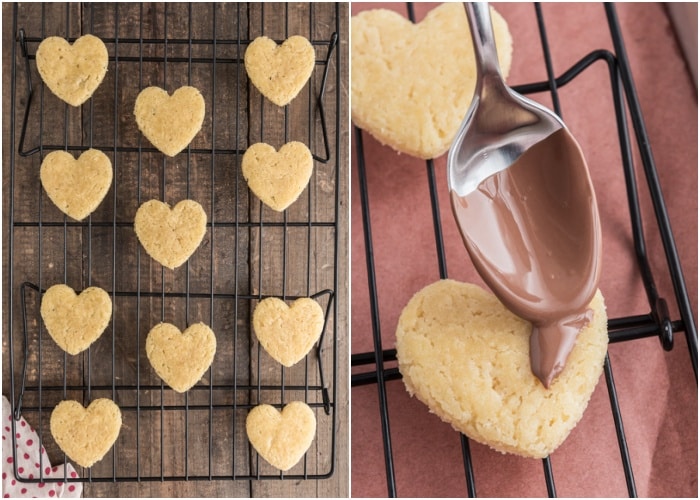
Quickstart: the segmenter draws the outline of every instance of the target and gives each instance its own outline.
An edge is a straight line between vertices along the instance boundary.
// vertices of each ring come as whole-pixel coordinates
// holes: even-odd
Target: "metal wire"
[[[609,319],[608,324],[610,342],[619,342],[654,336],[658,336],[664,349],[672,348],[673,332],[685,332],[692,366],[697,384],[697,329],[664,203],[632,78],[614,5],[606,3],[605,8],[615,51],[593,50],[556,78],[552,66],[544,16],[539,5],[535,3],[535,12],[548,80],[514,86],[515,90],[523,94],[550,92],[556,112],[561,114],[558,89],[572,82],[596,61],[603,61],[608,67],[621,151],[622,165],[626,181],[631,227],[639,268],[648,298],[651,313]],[[642,151],[642,160],[656,215],[657,228],[664,244],[668,267],[682,319],[670,320],[666,299],[659,296],[647,255],[637,186],[631,152],[631,143],[625,106],[629,108],[637,145]],[[397,496],[397,487],[394,474],[391,444],[389,411],[385,385],[386,381],[399,379],[401,375],[396,367],[386,367],[385,363],[396,360],[395,349],[378,352],[382,343],[375,341],[375,353],[352,353],[351,366],[374,365],[369,371],[352,373],[352,387],[376,383],[378,387],[386,467],[388,496]],[[629,497],[635,497],[637,492],[611,365],[606,356],[605,377]],[[379,306],[376,300],[377,294],[369,216],[369,198],[362,196],[364,237],[373,330],[375,325],[379,325]],[[426,164],[438,259],[438,276],[446,279],[447,273],[440,223],[440,211],[432,161],[428,160]],[[465,436],[460,436],[468,497],[476,497],[476,487],[468,440]],[[364,166],[372,160],[365,158],[361,130],[356,128],[355,141],[360,191],[364,194],[368,189]],[[555,475],[548,457],[543,462],[544,479],[549,497],[556,497]],[[412,3],[407,3],[407,16],[415,22]]]
[[[312,151],[317,169],[324,165],[333,184],[334,212],[317,216],[311,213],[317,197],[308,189],[308,215],[299,221],[284,213],[283,221],[269,220],[260,212],[260,221],[249,221],[246,206],[237,202],[226,217],[215,210],[218,184],[217,160],[226,156],[235,172],[230,189],[239,192],[241,145],[250,132],[236,116],[230,142],[217,139],[217,112],[229,103],[218,102],[217,70],[235,67],[235,109],[241,109],[240,85],[248,85],[242,57],[250,41],[241,28],[241,16],[252,8],[239,3],[230,17],[211,9],[212,38],[193,36],[193,19],[201,5],[187,4],[187,38],[172,38],[167,3],[158,21],[163,29],[163,38],[144,38],[143,27],[146,14],[143,3],[138,7],[139,37],[120,37],[121,6],[82,5],[82,19],[92,33],[95,16],[112,16],[115,33],[100,37],[109,49],[109,71],[113,78],[113,134],[110,141],[99,137],[92,99],[83,106],[84,140],[71,141],[69,105],[54,110],[58,100],[45,98],[44,85],[36,85],[35,52],[45,33],[46,6],[42,5],[41,33],[27,32],[18,20],[22,5],[14,4],[11,78],[9,244],[9,352],[13,414],[12,429],[21,413],[31,422],[47,445],[53,439],[45,430],[55,401],[77,396],[85,405],[98,396],[111,397],[135,426],[133,442],[117,443],[110,453],[111,468],[86,469],[80,478],[47,478],[42,471],[35,479],[19,473],[14,459],[16,479],[25,482],[89,481],[94,482],[207,480],[218,479],[322,479],[332,476],[335,467],[337,372],[339,249],[340,192],[343,181],[340,165],[341,112],[340,51],[336,48],[345,28],[340,25],[341,5],[323,12],[308,3],[308,37],[316,52],[315,77],[308,85],[309,109],[300,115],[284,109],[285,140],[290,123],[307,123],[309,146],[321,139],[321,151]],[[160,282],[144,290],[141,251],[136,252],[135,287],[124,288],[119,280],[121,255],[129,250],[118,244],[119,234],[134,223],[118,219],[121,190],[114,189],[109,220],[94,216],[80,222],[44,214],[42,187],[17,185],[15,170],[38,164],[21,158],[42,158],[51,150],[77,152],[95,148],[112,155],[115,184],[126,158],[134,158],[138,206],[146,192],[146,162],[160,153],[140,138],[133,145],[120,136],[118,121],[131,110],[120,101],[121,87],[136,84],[143,89],[145,63],[161,64],[163,87],[172,66],[183,69],[186,81],[192,83],[194,67],[209,67],[212,105],[208,110],[211,120],[210,147],[188,146],[184,153],[184,181],[187,198],[195,188],[195,174],[202,171],[210,177],[208,234],[211,247],[201,260],[209,278],[205,288],[193,286],[194,267],[186,262],[182,289],[171,285],[164,270],[159,275]],[[253,294],[239,275],[239,251],[249,251],[241,246],[237,235],[259,229],[258,259],[262,266],[263,232],[276,228],[283,230],[282,299],[289,300],[310,296],[318,301],[326,311],[322,336],[305,362],[304,383],[286,381],[283,367],[277,382],[271,384],[259,373],[261,350],[250,358],[258,367],[257,382],[239,383],[239,376],[249,370],[232,355],[242,335],[251,335],[250,328],[241,329],[239,312],[249,311],[258,300],[271,296],[259,285]],[[135,345],[129,350],[135,357],[135,378],[117,380],[116,357],[124,355],[117,347],[114,308],[108,353],[92,353],[92,348],[82,355],[80,384],[67,375],[68,356],[62,353],[63,373],[57,378],[43,371],[44,362],[57,351],[45,348],[46,335],[37,308],[48,285],[43,277],[45,248],[62,248],[64,260],[85,258],[87,287],[91,285],[93,267],[106,262],[111,274],[108,292],[114,305],[134,308]],[[213,331],[225,328],[214,319],[215,304],[231,303],[230,338],[218,338],[218,343],[232,345],[231,358],[216,361],[232,367],[233,383],[216,380],[210,368],[207,384],[197,384],[178,401],[170,397],[166,384],[143,384],[144,367],[140,363],[141,330],[146,324],[141,310],[146,301],[157,301],[161,321],[169,320],[165,305],[182,304],[186,325],[193,319],[194,301],[206,301]],[[328,426],[329,441],[318,452],[329,459],[329,465],[311,471],[305,458],[302,473],[272,474],[257,461],[236,460],[240,445],[235,436],[245,432],[245,413],[265,398],[261,392],[276,392],[280,398],[272,405],[281,408],[295,393],[314,409],[320,425]],[[38,276],[18,285],[14,273],[16,231],[35,231],[38,248]],[[312,245],[318,232],[331,235],[333,246],[332,288],[317,290],[312,280]],[[230,473],[222,473],[214,467],[214,417],[230,414]],[[287,285],[287,253],[307,251],[306,283],[299,292]],[[184,422],[184,434],[177,446],[182,455],[174,458],[165,453],[165,428],[172,417]],[[44,116],[62,111],[65,131],[63,145],[44,140]],[[159,180],[159,199],[171,202],[172,166],[163,158]],[[39,208],[36,217],[16,217],[15,200],[36,196]],[[136,463],[132,475],[119,472],[119,456],[127,447],[135,449]],[[71,231],[84,231],[85,255],[71,255],[68,242]],[[112,238],[111,255],[98,255],[91,243],[105,233]],[[189,428],[199,422],[207,436],[205,449],[195,448]],[[233,270],[223,269],[217,260],[218,248],[233,248]],[[286,234],[291,230],[306,231],[305,245],[298,249]],[[160,450],[151,449],[142,441],[147,432],[159,432]],[[318,22],[335,29],[329,38],[313,38]],[[110,384],[92,381],[98,366],[112,375]],[[182,473],[168,473],[168,460],[183,461]],[[330,135],[325,113],[328,106],[334,111],[334,135]],[[233,290],[222,291],[218,279],[232,276]],[[71,5],[65,4],[65,34],[70,34]],[[332,352],[331,372],[321,364],[323,352]],[[47,231],[62,227],[63,238],[46,238]],[[23,321],[18,329],[12,320],[17,307]],[[285,7],[285,35],[289,35],[289,6]],[[189,466],[196,461],[207,465],[194,472]],[[333,93],[326,93],[328,78],[333,78]],[[153,467],[144,471],[145,456]],[[247,442],[245,455],[255,455]],[[28,123],[38,116],[39,128]],[[261,138],[267,122],[261,118]],[[223,57],[217,47],[229,49]],[[185,48],[185,55],[171,48]],[[62,276],[67,281],[67,265]]]

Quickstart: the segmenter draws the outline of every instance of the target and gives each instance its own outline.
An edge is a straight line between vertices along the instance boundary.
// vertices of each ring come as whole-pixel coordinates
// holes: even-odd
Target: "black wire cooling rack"
[[[697,329],[658,178],[614,5],[606,4],[605,9],[615,51],[593,50],[557,78],[553,71],[546,27],[540,6],[535,4],[536,15],[547,73],[548,81],[516,86],[515,90],[523,94],[550,92],[555,112],[561,115],[558,93],[559,88],[571,83],[593,63],[603,61],[609,69],[610,87],[613,98],[631,221],[631,227],[639,272],[645,287],[651,313],[609,319],[608,325],[610,342],[620,342],[654,336],[658,336],[664,349],[671,350],[674,344],[674,333],[685,332],[691,362],[697,384]],[[378,303],[366,168],[371,159],[365,157],[361,130],[356,127],[354,135],[362,213],[374,347],[374,352],[352,354],[351,366],[374,365],[374,370],[352,374],[351,385],[377,384],[387,481],[388,495],[393,497],[397,494],[390,435],[390,425],[385,382],[401,378],[398,368],[384,365],[396,361],[396,349],[383,349],[379,327]],[[632,139],[629,132],[630,120],[635,142],[640,151],[643,168],[655,213],[658,233],[663,245],[680,318],[671,319],[666,299],[658,294],[646,250],[646,241],[642,224],[637,183],[632,160]],[[637,496],[637,492],[611,366],[606,355],[604,371],[628,492],[631,497]],[[426,164],[434,226],[440,278],[447,278],[438,196],[433,160],[428,160]],[[461,441],[467,492],[470,497],[476,497],[476,483],[468,439],[462,434]],[[556,487],[549,457],[543,460],[544,478],[549,496],[556,497]],[[407,3],[408,19],[415,21],[412,3]],[[631,115],[628,122],[626,107]]]
[[[121,407],[123,424],[119,439],[103,460],[76,478],[43,476],[32,478],[14,469],[17,479],[24,482],[77,481],[101,482],[234,479],[322,479],[332,475],[335,467],[337,374],[339,225],[341,97],[339,37],[343,36],[340,5],[162,4],[70,4],[14,5],[9,125],[11,150],[4,180],[9,185],[7,298],[10,397],[15,418],[22,414],[38,432],[49,454],[67,460],[54,443],[47,423],[55,404],[66,398],[86,404],[98,397],[109,397]],[[51,150],[67,150],[75,155],[89,148],[102,149],[112,160],[115,179],[104,201],[89,218],[79,223],[59,213],[43,192],[38,177],[40,162]],[[132,233],[135,208],[152,197],[172,203],[190,197],[200,201],[208,215],[206,239],[186,264],[168,272],[141,250]],[[72,41],[87,32],[103,39],[110,55],[107,76],[91,99],[80,108],[72,108],[55,98],[40,80],[34,59],[39,42],[53,34]],[[201,131],[184,152],[168,160],[139,135],[132,113],[134,99],[141,88],[156,84],[171,91],[184,84],[198,85],[205,98],[208,113]],[[251,310],[258,301],[271,295],[290,301],[307,295],[316,299],[326,311],[323,335],[305,361],[287,369],[271,361],[255,340],[250,327]],[[291,139],[306,142],[316,161],[309,187],[284,214],[273,213],[249,192],[240,171],[241,155],[252,142],[269,141],[276,149]],[[78,356],[68,356],[53,343],[39,317],[41,294],[54,283],[66,283],[77,290],[98,285],[108,292],[115,308],[110,325],[97,342]],[[308,37],[316,51],[316,65],[310,81],[295,100],[282,110],[267,102],[248,81],[242,57],[251,39],[264,34],[279,42],[296,33]],[[177,394],[155,377],[143,350],[148,330],[162,320],[182,327],[203,320],[218,336],[214,363],[199,383],[184,395]],[[318,427],[316,444],[298,466],[283,474],[266,464],[250,446],[245,435],[245,416],[259,402],[281,407],[292,400],[304,400],[315,411]]]

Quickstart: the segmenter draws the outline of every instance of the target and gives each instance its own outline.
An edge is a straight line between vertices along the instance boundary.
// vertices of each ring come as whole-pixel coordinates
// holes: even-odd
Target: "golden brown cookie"
[[[206,232],[207,215],[200,204],[192,200],[185,200],[181,201],[171,209],[168,204],[155,200],[151,200],[141,205],[137,211],[134,223],[134,228],[139,240],[149,255],[164,266],[170,269],[174,269],[186,262],[199,246]]]
[[[107,292],[97,287],[89,287],[77,295],[73,289],[63,284],[58,284],[49,288],[43,295],[40,309],[41,315],[48,332],[59,347],[70,354],[75,355],[86,349],[96,340],[100,337],[108,325],[112,315],[112,302]]]
[[[313,169],[313,158],[308,148],[302,142],[289,142],[280,148],[279,153],[271,146],[265,143],[258,143],[249,147],[243,157],[241,166],[243,175],[247,182],[250,189],[265,205],[279,212],[283,211],[295,201],[308,185]]]
[[[304,36],[291,36],[279,46],[268,37],[262,36],[255,39],[248,47],[245,53],[244,60],[246,71],[251,81],[260,92],[271,101],[279,106],[284,106],[293,100],[309,79],[313,71],[315,63],[315,52],[313,47]]]
[[[419,158],[428,159],[438,157],[447,151],[470,105],[474,92],[476,72],[471,38],[463,3],[445,3],[430,11],[421,23],[415,24],[395,12],[381,9],[365,11],[351,18],[351,110],[354,123],[371,134],[379,141],[399,151]],[[492,19],[503,77],[508,75],[511,60],[512,42],[505,20],[492,7]]]
[[[135,101],[134,113],[137,124],[142,133],[158,150],[171,157],[175,156],[187,147],[201,129],[205,113],[205,101],[199,90],[189,86],[184,86],[177,89],[170,97],[165,90],[158,87],[149,87],[142,90]]]
[[[108,68],[108,52],[104,44],[98,37],[88,34],[77,39],[72,45],[62,38],[54,36],[44,39],[40,44],[36,53],[37,68],[43,81],[56,96],[73,106],[79,106],[91,97],[94,92],[103,80]]]
[[[72,460],[83,467],[90,467],[95,463],[103,458],[113,445],[119,434],[122,422],[120,409],[115,403],[108,399],[95,399],[86,409],[78,401],[66,400],[59,403],[53,410],[50,420],[50,431],[61,450]]]
[[[200,380],[213,361],[216,349],[216,336],[208,326],[201,322],[189,326],[183,333],[174,325],[167,323],[161,323],[152,328],[146,339],[146,350],[147,356],[153,368],[161,379],[176,391],[182,393],[187,391]]]
[[[255,308],[253,315],[253,326],[256,336],[266,351],[276,360],[289,368],[304,358],[318,340],[323,330],[324,322],[324,312],[320,305],[314,300],[310,298],[299,298],[290,307],[282,300],[272,297],[260,301]]]
[[[65,151],[54,151],[48,154],[43,160],[40,171],[41,182],[49,197],[60,210],[69,216],[77,220],[82,220],[94,211],[103,200],[111,185],[113,174],[112,165],[108,156],[98,150],[90,149],[82,153],[77,160],[69,153]]]
[[[529,354],[529,339],[531,324],[508,311],[495,296],[475,285],[443,280],[425,287],[412,298],[401,314],[396,333],[396,345],[399,368],[408,392],[426,404],[432,412],[471,438],[497,450],[527,457],[542,458],[552,453],[564,440],[580,420],[602,372],[608,344],[606,312],[602,294],[598,291],[590,305],[594,315],[590,324],[581,331],[564,370],[547,390],[531,372]]]
[[[290,469],[299,462],[311,445],[316,432],[316,420],[313,410],[303,402],[295,401],[286,405],[281,412],[269,405],[259,405],[252,409],[246,420],[246,429],[249,440],[260,456],[279,470],[286,471]]]

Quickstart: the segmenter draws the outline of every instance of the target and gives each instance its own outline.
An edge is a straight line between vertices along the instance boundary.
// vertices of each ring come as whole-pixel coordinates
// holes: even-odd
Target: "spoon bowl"
[[[470,24],[477,66],[477,80],[474,99],[448,154],[448,180],[453,212],[466,247],[477,271],[503,304],[514,313],[534,324],[530,340],[531,369],[547,388],[562,369],[580,331],[590,322],[592,312],[588,307],[597,289],[600,270],[601,232],[596,200],[585,159],[578,144],[560,119],[550,110],[516,93],[505,84],[499,70],[488,5],[482,3],[464,4]]]

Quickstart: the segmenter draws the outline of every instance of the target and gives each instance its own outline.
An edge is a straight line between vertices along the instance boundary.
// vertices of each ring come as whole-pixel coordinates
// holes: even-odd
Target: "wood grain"
[[[115,309],[110,327],[85,355],[66,356],[48,338],[39,316],[40,293],[26,289],[29,349],[27,383],[46,390],[28,392],[24,399],[25,417],[39,428],[52,461],[64,460],[47,431],[50,408],[63,398],[112,397],[122,408],[124,425],[114,449],[91,470],[92,478],[226,476],[231,480],[94,483],[84,485],[84,496],[197,497],[301,496],[348,497],[348,293],[347,146],[348,10],[346,4],[96,4],[91,7],[74,4],[23,4],[17,7],[17,24],[31,37],[96,35],[105,40],[111,58],[107,76],[90,101],[78,109],[65,105],[42,86],[33,59],[29,63],[35,90],[23,150],[41,149],[28,157],[17,155],[20,128],[27,104],[24,61],[14,40],[13,5],[3,4],[3,106],[10,111],[12,102],[13,46],[15,51],[14,138],[8,112],[3,120],[3,236],[3,251],[3,393],[10,398],[10,370],[14,372],[17,391],[23,358],[20,284],[26,280],[43,288],[62,281],[78,289],[99,285],[111,294]],[[325,155],[317,101],[331,34],[340,31],[339,58],[332,57],[324,102],[331,154],[328,162],[317,162],[308,190],[282,215],[267,209],[250,193],[240,173],[240,155],[253,142],[264,141],[278,147],[292,139],[307,143],[314,154]],[[326,415],[321,406],[319,367],[314,352],[296,366],[285,370],[260,348],[250,327],[250,316],[259,296],[307,296],[330,288],[335,294],[318,298],[331,312],[322,347],[323,378],[334,400],[333,415]],[[304,461],[287,474],[334,474],[323,480],[232,480],[235,476],[280,475],[250,448],[243,425],[249,408],[260,401],[281,405],[299,398],[315,406],[319,433]],[[90,146],[103,150],[113,162],[114,184],[87,224],[76,224],[55,208],[40,187],[38,173],[42,156],[49,150],[68,146],[75,153]],[[206,210],[210,226],[201,246],[185,265],[173,271],[165,270],[144,252],[133,233],[132,220],[139,205],[153,197],[174,204],[184,198],[196,199]],[[280,40],[297,33],[316,41],[317,64],[310,82],[290,105],[282,109],[265,100],[248,81],[241,61],[247,42],[262,34]],[[143,349],[150,327],[165,320],[181,327],[200,320],[210,325],[217,335],[217,356],[198,388],[182,396],[165,387],[151,369]],[[155,84],[171,92],[183,84],[198,87],[205,98],[207,113],[202,129],[188,149],[173,159],[164,157],[140,134],[133,118],[133,103],[140,89]],[[242,40],[238,43],[180,43],[185,40]],[[13,342],[14,366],[10,362],[10,337]],[[29,43],[29,53],[33,55],[39,42]],[[88,386],[87,392],[70,388]]]

